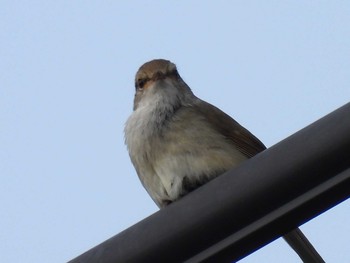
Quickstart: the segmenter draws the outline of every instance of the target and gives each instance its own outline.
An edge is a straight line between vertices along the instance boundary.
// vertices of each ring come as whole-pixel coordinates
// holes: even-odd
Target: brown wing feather
[[[214,128],[228,139],[232,141],[236,148],[246,156],[249,158],[253,156],[266,149],[263,143],[252,134],[246,129],[228,115],[219,109],[212,105],[204,101],[200,101],[196,107],[198,111],[202,113],[204,117],[208,119],[209,123],[212,123]]]

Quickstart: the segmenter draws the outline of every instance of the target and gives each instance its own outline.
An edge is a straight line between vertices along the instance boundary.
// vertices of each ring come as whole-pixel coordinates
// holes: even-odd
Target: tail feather
[[[325,262],[319,254],[299,228],[297,228],[283,236],[285,240],[294,250],[297,253],[304,263],[325,263]]]

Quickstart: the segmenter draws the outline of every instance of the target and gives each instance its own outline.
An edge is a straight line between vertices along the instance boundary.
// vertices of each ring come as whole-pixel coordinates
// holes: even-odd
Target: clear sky
[[[0,261],[13,263],[64,262],[77,256],[158,210],[141,185],[130,161],[124,142],[123,130],[125,121],[131,112],[134,92],[134,74],[142,63],[155,58],[166,58],[175,62],[181,75],[197,96],[212,103],[228,113],[258,137],[269,147],[348,102],[350,95],[350,1],[71,1],[17,1],[1,0],[0,6]],[[328,262],[349,262],[350,209],[347,201],[304,225],[302,229]],[[299,262],[297,257],[280,238],[240,262]]]

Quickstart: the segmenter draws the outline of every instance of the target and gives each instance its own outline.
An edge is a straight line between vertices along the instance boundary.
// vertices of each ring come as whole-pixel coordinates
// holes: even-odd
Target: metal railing
[[[349,103],[245,162],[238,167],[222,175],[184,197],[180,200],[152,215],[72,260],[69,263],[85,262],[83,263],[170,262],[228,262],[237,261],[275,239],[350,197],[350,103]]]

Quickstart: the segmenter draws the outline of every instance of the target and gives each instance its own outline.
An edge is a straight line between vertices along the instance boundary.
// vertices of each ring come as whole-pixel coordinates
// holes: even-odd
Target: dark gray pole
[[[230,262],[238,260],[298,226],[350,197],[350,102],[344,106],[245,162],[241,166],[226,173],[198,189],[176,202],[136,224],[71,261],[71,263],[82,263],[173,262]]]

